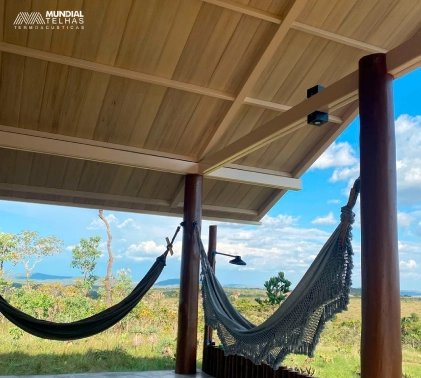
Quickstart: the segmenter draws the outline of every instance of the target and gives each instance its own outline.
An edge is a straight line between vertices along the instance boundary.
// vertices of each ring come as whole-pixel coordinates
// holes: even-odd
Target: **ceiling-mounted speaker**
[[[320,126],[329,121],[329,117],[328,113],[319,111],[314,111],[314,112],[308,115],[307,118],[307,123],[316,126]],[[316,94],[320,92],[324,89],[324,87],[319,85],[317,85],[308,89],[307,90],[307,98],[309,98]]]

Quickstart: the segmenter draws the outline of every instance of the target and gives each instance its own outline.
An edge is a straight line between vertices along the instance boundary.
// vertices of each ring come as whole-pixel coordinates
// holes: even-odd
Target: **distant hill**
[[[176,278],[178,279],[169,279],[157,282],[156,284],[155,282],[155,286],[179,286],[180,284],[180,279]]]
[[[39,273],[35,273],[30,275],[30,279],[33,280],[66,280],[71,279],[74,277],[68,276],[51,275],[47,274]],[[26,279],[26,276],[16,276],[16,279],[23,280],[21,279]]]
[[[421,291],[411,290],[401,290],[400,294],[402,296],[421,297]],[[361,297],[361,288],[351,288],[350,290],[350,294],[356,297]]]

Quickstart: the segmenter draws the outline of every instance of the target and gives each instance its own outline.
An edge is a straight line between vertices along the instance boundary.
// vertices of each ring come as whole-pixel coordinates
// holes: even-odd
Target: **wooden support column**
[[[214,272],[215,272],[216,261],[215,256],[213,253],[217,248],[217,225],[213,225],[209,226],[209,231],[208,252],[208,260]],[[207,338],[210,342],[212,342],[212,335],[213,331],[211,327],[206,326],[204,331],[208,333],[205,334],[205,343]]]
[[[392,76],[387,73],[386,54],[373,54],[362,58],[359,63],[359,103],[361,130],[360,134],[361,164],[361,221],[362,307],[361,366],[361,378],[402,377],[402,362],[400,316],[400,294],[397,225],[395,135],[393,101]]]
[[[199,278],[199,270],[200,262],[198,246],[194,233],[193,221],[198,222],[199,231],[201,227],[202,211],[202,192],[203,176],[195,174],[188,174],[185,178],[184,213],[184,226],[182,250],[181,263],[180,284],[179,305],[176,362],[175,372],[178,374],[196,374],[197,338],[198,314]]]

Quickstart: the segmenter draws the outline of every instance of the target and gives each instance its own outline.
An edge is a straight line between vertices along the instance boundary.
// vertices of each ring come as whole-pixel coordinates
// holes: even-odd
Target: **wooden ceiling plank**
[[[180,150],[191,156],[197,156],[200,150],[219,122],[226,110],[228,104],[219,99],[209,98],[202,96],[194,112],[190,118],[181,135],[173,152],[177,154]],[[202,127],[198,127],[199,124]],[[191,141],[197,141],[194,143]]]
[[[59,156],[55,156],[51,158],[46,181],[46,186],[54,188],[61,188],[62,186],[69,159]]]
[[[154,74],[155,68],[156,68],[170,31],[174,19],[177,12],[180,0],[156,0],[156,6],[152,21],[149,25],[142,48],[136,60],[136,66],[133,68],[138,71],[150,74]]]
[[[122,103],[121,109],[116,120],[116,125],[114,126],[108,142],[120,144],[130,144],[130,137],[132,133],[139,114],[142,108],[143,103],[150,84],[134,81],[128,81],[127,91]]]
[[[101,167],[101,163],[94,161],[86,161],[85,159],[83,169],[80,176],[78,185],[77,190],[91,192],[93,191],[98,175],[100,167]]]
[[[283,189],[275,189],[271,194],[264,202],[261,206],[257,211],[257,219],[260,220],[264,217],[271,208],[280,200],[283,195],[287,193],[287,190]]]
[[[358,72],[356,71],[343,78],[316,95],[304,101],[262,126],[210,156],[203,159],[200,163],[203,167],[199,168],[206,174],[228,163],[232,162],[249,153],[270,143],[291,130],[295,126],[303,124],[306,116],[316,110],[322,110],[327,107],[333,102],[339,102],[339,100],[346,99],[356,94],[358,86]]]
[[[77,190],[79,183],[79,179],[81,176],[84,164],[84,161],[80,159],[68,159],[68,160],[63,178],[61,188],[71,190]]]
[[[33,155],[33,153],[29,152],[20,152],[16,153],[14,170],[13,179],[13,183],[24,185],[28,185],[30,177]]]
[[[93,139],[101,141],[108,142],[116,126],[130,82],[129,80],[117,77],[111,77],[103,103],[98,117],[97,122],[93,136]]]
[[[109,180],[111,180],[111,185],[109,190],[109,194],[124,195],[125,195],[126,186],[130,179],[132,175],[135,168],[126,166],[118,166],[117,170],[113,177]]]
[[[4,11],[4,24],[0,25],[3,30],[3,40],[9,43],[18,45],[25,46],[27,42],[28,29],[25,29],[23,26],[14,28],[13,24],[19,12],[31,12],[31,0],[23,0],[19,1],[6,1]]]
[[[212,79],[217,71],[218,66],[220,66],[221,60],[225,59],[231,45],[236,32],[240,26],[242,19],[242,14],[222,9],[209,37],[208,41],[203,49],[203,53],[198,58],[197,63],[191,71],[189,78],[189,82],[199,85],[220,89],[217,84],[212,83]],[[235,60],[232,62],[227,62],[221,65],[228,70],[235,66]],[[246,34],[244,36],[243,45],[250,41],[251,36]],[[210,7],[206,4],[206,8]],[[198,39],[195,40],[197,44]],[[237,55],[236,59],[239,60]]]
[[[222,55],[215,68],[209,81],[209,86],[217,89],[235,93],[239,91],[253,68],[255,67],[266,47],[270,42],[276,32],[277,25],[269,24],[258,19],[234,13],[234,15],[241,16],[240,21],[231,36]]]
[[[184,177],[183,177],[180,182],[178,187],[174,193],[174,194],[170,202],[170,206],[171,208],[175,208],[179,207],[180,202],[183,200],[184,196]]]
[[[133,169],[129,179],[126,182],[125,188],[124,191],[124,195],[135,197],[137,196],[139,197],[143,197],[138,195],[139,191],[143,184],[149,172],[150,171],[138,169]]]
[[[173,75],[173,79],[183,82],[190,82],[194,79],[196,68],[200,66],[202,57],[208,56],[207,51],[208,43],[213,47],[212,39],[213,33],[218,24],[222,10],[221,8],[202,3],[194,24],[188,38]],[[210,55],[210,63],[212,64],[214,57]],[[221,42],[225,44],[225,36]],[[204,69],[208,68],[205,64]]]
[[[144,147],[148,136],[151,130],[153,124],[156,117],[167,92],[168,88],[156,85],[149,84],[140,110],[130,135],[131,146],[140,147]]]
[[[92,71],[85,92],[85,99],[89,99],[89,101],[83,101],[81,107],[80,112],[74,132],[73,136],[81,138],[89,139],[93,138],[97,122],[107,90],[111,76],[98,72]]]
[[[31,49],[26,47],[0,42],[0,50],[14,54],[45,60],[63,65],[76,67],[84,69],[91,70],[112,75],[159,85],[167,87],[204,95],[231,101],[235,100],[235,95],[230,93],[174,80],[134,71],[108,65],[97,63],[53,53]]]
[[[103,64],[113,66],[115,63],[123,35],[125,27],[130,11],[132,3],[132,0],[121,0],[117,1],[108,1],[107,3],[106,10],[102,24],[101,35],[97,49],[95,61]]]
[[[0,41],[3,41],[4,39],[4,34],[5,16],[5,0],[0,0]],[[1,26],[2,25],[4,26]]]
[[[18,126],[19,122],[20,107],[21,101],[24,66],[24,58],[11,54],[2,54],[2,62],[0,94],[0,122],[12,126]]]
[[[352,104],[352,105],[348,111],[342,116],[343,122],[340,126],[333,128],[331,132],[327,134],[321,139],[317,145],[312,148],[304,159],[295,168],[292,172],[293,177],[299,178],[306,171],[337,138],[349,125],[355,118],[358,114],[358,100]]]
[[[263,53],[241,89],[235,99],[230,108],[221,122],[216,131],[199,157],[201,158],[209,152],[220,140],[242,105],[244,100],[249,94],[269,61],[287,34],[292,23],[298,15],[304,6],[307,0],[295,0],[294,2],[288,11],[283,21],[280,25],[277,31]]]
[[[51,43],[53,34],[53,29],[43,29],[42,31],[34,29],[28,31],[28,35],[26,47],[27,47],[44,51],[49,51],[51,47]],[[32,11],[36,11],[41,13],[41,15],[45,15],[46,11],[57,10],[57,0],[32,0]]]
[[[201,7],[201,2],[196,0],[180,0],[178,8],[171,26],[171,29],[168,35],[161,53],[157,66],[155,67],[154,74],[160,77],[171,78],[177,65],[194,24]]]
[[[52,156],[48,155],[38,154],[34,154],[30,171],[30,176],[29,185],[44,187],[46,183],[48,175],[49,168],[50,162]]]
[[[89,1],[84,1],[82,11],[83,11],[84,19],[85,29],[77,30],[74,47],[72,55],[73,57],[90,61],[94,61],[96,57],[99,44],[102,38],[104,38],[103,33],[104,32],[103,23],[109,2],[111,1],[97,0],[87,0]],[[96,23],[93,26],[92,23]]]
[[[157,1],[132,1],[131,8],[129,14],[125,23],[124,32],[119,48],[118,54],[115,62],[115,66],[124,68],[126,69],[135,70],[137,64],[137,60],[144,46],[146,35],[147,37],[147,31],[153,19],[157,4]]]
[[[66,85],[68,74],[70,67],[59,64],[49,63],[47,69],[43,92],[41,108],[38,126],[38,130],[52,133],[56,133],[58,128],[60,116]]]
[[[78,33],[78,29],[54,29],[51,41],[50,52],[63,55],[70,57],[73,53],[76,37]],[[81,10],[83,5],[83,0],[58,0],[57,7],[60,11],[62,9],[71,10]]]
[[[28,129],[37,130],[40,116],[45,81],[47,70],[48,62],[29,58],[24,58],[26,59],[23,78],[21,103],[20,107],[19,126]]]
[[[78,121],[81,111],[86,91],[89,85],[90,79],[93,72],[92,71],[77,69],[79,68],[70,67],[67,78],[67,81],[65,87],[58,125],[56,129],[57,133],[71,136],[74,135],[77,129]]]

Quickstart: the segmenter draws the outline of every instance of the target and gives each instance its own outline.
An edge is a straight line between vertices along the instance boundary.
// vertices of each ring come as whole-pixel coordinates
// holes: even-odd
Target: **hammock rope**
[[[11,305],[0,295],[0,312],[11,322],[18,327],[35,336],[46,339],[66,341],[80,339],[92,336],[104,331],[117,323],[125,317],[135,307],[154,284],[166,265],[166,258],[181,227],[178,227],[171,241],[167,246],[166,251],[158,258],[144,277],[127,297],[115,305],[101,312],[82,320],[66,323],[58,323],[37,319],[19,310]]]
[[[292,353],[308,355],[312,357],[322,331],[327,321],[331,320],[334,315],[347,309],[351,284],[352,265],[351,225],[354,221],[355,214],[351,211],[359,193],[360,182],[359,178],[355,183],[350,195],[349,203],[341,209],[341,222],[321,250],[299,283],[289,296],[275,312],[265,321],[257,326],[250,322],[236,310],[230,301],[216,277],[209,263],[200,235],[199,226],[195,227],[196,238],[198,242],[202,267],[202,289],[205,323],[216,331],[224,347],[224,355],[243,355],[258,365],[264,361],[276,370],[288,354]]]

